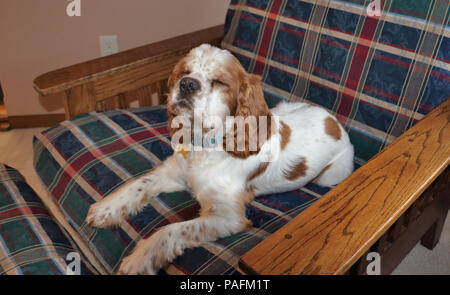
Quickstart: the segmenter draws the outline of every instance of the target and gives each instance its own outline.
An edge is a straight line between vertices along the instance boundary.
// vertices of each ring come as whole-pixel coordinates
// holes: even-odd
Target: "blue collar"
[[[216,147],[219,141],[216,141],[215,137],[206,137],[204,134],[202,137],[201,144],[197,144],[197,146],[201,146],[207,148],[211,148]],[[195,146],[194,141],[194,137],[192,137],[191,139],[191,143],[194,147]]]

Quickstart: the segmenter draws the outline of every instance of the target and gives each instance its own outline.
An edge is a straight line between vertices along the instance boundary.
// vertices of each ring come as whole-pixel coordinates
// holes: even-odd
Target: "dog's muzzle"
[[[184,96],[186,96],[194,93],[200,90],[201,86],[199,81],[193,78],[186,77],[182,79],[181,80],[179,84],[181,94]]]

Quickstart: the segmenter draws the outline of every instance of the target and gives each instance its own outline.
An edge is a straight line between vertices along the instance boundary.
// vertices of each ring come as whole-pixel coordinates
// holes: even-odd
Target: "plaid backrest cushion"
[[[0,164],[0,274],[30,274],[34,275],[57,274],[67,274],[66,270],[69,264],[74,261],[72,256],[66,256],[72,252],[80,254],[80,274],[92,274],[97,273],[81,253],[73,242],[53,219],[49,212],[23,177],[13,168]]]
[[[367,16],[367,6],[374,0],[232,0],[227,14],[225,27],[226,33],[222,46],[235,54],[248,72],[261,75],[266,98],[272,106],[277,99],[296,101],[307,100],[325,107],[335,114],[348,131],[355,146],[357,159],[362,163],[377,153],[450,95],[450,55],[449,0],[380,0],[381,16]]]
[[[116,273],[122,259],[130,253],[141,238],[149,236],[160,227],[171,223],[192,219],[198,215],[199,205],[188,191],[167,194],[163,193],[152,199],[142,212],[132,217],[119,228],[99,229],[86,225],[85,219],[90,205],[103,198],[126,182],[150,170],[173,153],[170,143],[167,126],[166,106],[148,108],[121,110],[85,114],[64,122],[37,135],[34,140],[34,162],[35,168],[43,183],[71,225],[88,243],[93,253],[109,273]],[[199,247],[188,250],[161,272],[169,274],[229,274],[240,273],[238,266],[239,258],[258,243],[296,216],[330,189],[311,184],[299,190],[257,197],[246,209],[246,215],[253,223],[253,227],[248,231],[203,244]]]

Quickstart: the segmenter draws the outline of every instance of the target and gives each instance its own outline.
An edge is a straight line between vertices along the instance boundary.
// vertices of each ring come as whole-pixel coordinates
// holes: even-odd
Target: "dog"
[[[191,220],[170,224],[161,228],[148,238],[140,240],[131,255],[123,259],[117,274],[155,274],[188,248],[244,231],[253,224],[245,216],[245,205],[259,195],[288,191],[300,188],[310,182],[325,186],[337,185],[353,172],[354,150],[347,133],[332,114],[322,108],[303,102],[294,103],[282,102],[270,110],[265,101],[259,76],[247,73],[238,60],[230,52],[205,44],[193,49],[177,63],[168,80],[169,91],[167,105],[169,129],[172,138],[184,129],[184,125],[173,124],[179,116],[187,119],[188,123],[198,116],[207,127],[209,118],[256,118],[257,123],[265,121],[265,125],[257,125],[254,131],[244,128],[244,135],[238,136],[230,131],[237,131],[236,122],[223,125],[223,140],[213,148],[198,149],[204,144],[196,145],[183,138],[179,141],[174,154],[148,173],[133,180],[90,207],[86,222],[92,226],[101,228],[120,225],[128,216],[140,212],[152,198],[163,192],[169,193],[188,189],[201,206],[199,217]],[[251,144],[251,134],[260,141],[255,145]],[[201,138],[208,128],[200,127]]]

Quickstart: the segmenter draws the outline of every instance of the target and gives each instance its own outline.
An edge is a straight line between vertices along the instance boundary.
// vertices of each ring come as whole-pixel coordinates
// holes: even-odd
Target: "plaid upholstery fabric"
[[[249,72],[261,75],[266,97],[270,104],[279,99],[294,101],[306,100],[323,106],[330,110],[346,128],[355,147],[355,154],[360,163],[366,161],[419,120],[432,109],[450,96],[450,30],[449,26],[450,2],[445,0],[380,0],[382,11],[381,16],[368,17],[366,7],[374,0],[232,0],[226,18],[226,35],[221,46],[234,53]]]
[[[53,219],[48,211],[41,201],[19,173],[10,167],[0,164],[0,274],[31,274],[35,275],[54,274],[66,274],[67,263],[72,262],[71,258],[66,261],[67,253],[76,252],[80,253],[81,263],[80,274],[92,274],[97,272],[89,264],[70,239],[63,232]]]
[[[166,111],[164,106],[159,107],[91,113],[79,116],[43,132],[35,137],[34,142],[35,168],[42,181],[72,226],[89,242],[90,248],[110,273],[116,272],[122,258],[129,254],[141,238],[149,236],[158,228],[170,223],[194,218],[198,214],[199,205],[187,191],[158,195],[141,213],[131,217],[128,223],[116,229],[97,229],[86,225],[84,221],[90,204],[100,200],[122,184],[136,176],[143,174],[172,154],[168,133]],[[258,197],[246,209],[247,217],[253,221],[254,225],[250,231],[234,235],[188,250],[161,272],[169,274],[236,274],[241,272],[237,265],[239,258],[263,239],[278,229],[310,205],[330,189],[311,184],[301,190]]]

